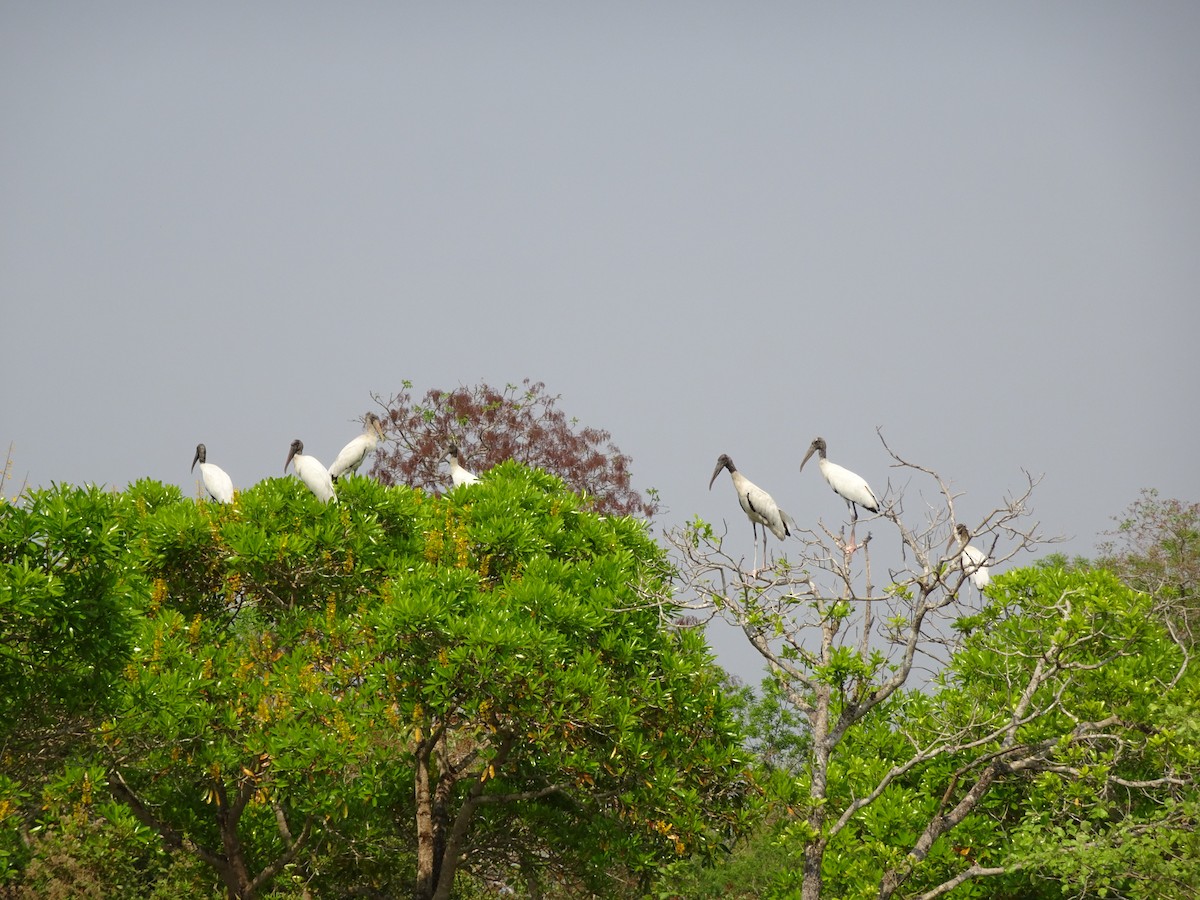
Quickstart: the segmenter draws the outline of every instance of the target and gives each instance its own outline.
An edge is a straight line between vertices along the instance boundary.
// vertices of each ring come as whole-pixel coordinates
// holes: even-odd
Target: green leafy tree
[[[19,504],[0,500],[0,741],[89,711],[103,701],[129,653],[134,618],[126,595],[135,590],[122,566],[124,535],[116,511],[123,499],[97,488],[58,487],[32,492]]]
[[[1195,749],[1195,725],[1185,725],[1197,709],[1196,671],[1150,612],[1149,597],[1130,591],[1105,571],[1029,568],[1004,574],[981,613],[957,620],[961,642],[936,682],[936,691],[909,695],[899,709],[898,732],[905,738],[904,764],[893,766],[906,803],[922,810],[923,829],[899,845],[906,851],[903,863],[882,867],[880,896],[892,896],[906,886],[912,896],[936,897],[971,880],[992,876],[1019,883],[1032,876],[1037,884],[1054,877],[1071,890],[1105,887],[1124,896],[1186,896],[1149,877],[1140,864],[1144,839],[1191,833],[1180,805],[1194,787],[1200,756]],[[880,844],[877,858],[887,861],[886,847]],[[1116,859],[1128,867],[1118,876]]]
[[[1191,898],[1200,884],[1196,830],[1200,682],[1192,664],[1152,615],[1148,596],[1130,591],[1104,571],[1038,566],[1000,576],[980,612],[959,618],[956,652],[930,687],[897,693],[849,730],[830,766],[826,804],[841,814],[823,855],[823,893],[841,898],[971,896],[994,897],[1122,896],[1138,900]],[[766,780],[777,810],[763,830],[711,874],[678,866],[673,873],[679,896],[794,896],[803,890],[804,847],[812,837],[805,819],[787,814],[811,789],[806,767],[792,783]]]
[[[56,487],[27,493],[19,502],[0,499],[0,878],[24,864],[31,857],[28,821],[39,807],[38,786],[59,769],[65,758],[89,740],[90,725],[111,706],[114,685],[132,651],[139,581],[123,565],[125,538],[119,513],[125,499],[97,488]]]
[[[785,883],[794,864],[783,836],[793,813],[793,804],[804,801],[797,779],[803,770],[809,743],[802,717],[790,706],[773,679],[763,679],[758,692],[730,678],[725,687],[745,736],[745,745],[755,758],[755,782],[763,797],[751,830],[744,833],[726,852],[715,857],[691,857],[666,865],[657,897],[698,899],[739,898],[754,900],[768,895]]]
[[[507,463],[495,472],[509,479],[452,493],[441,533],[431,536],[426,553],[439,552],[443,583],[415,571],[393,582],[396,595],[407,597],[382,631],[410,650],[411,669],[401,669],[395,677],[426,684],[400,715],[414,724],[419,894],[447,898],[457,860],[511,859],[528,884],[576,880],[605,895],[617,893],[609,872],[614,852],[633,876],[645,877],[662,859],[713,847],[737,829],[745,791],[734,725],[728,714],[717,670],[708,662],[696,631],[663,628],[671,609],[664,558],[637,520],[590,515],[552,478]],[[518,828],[531,839],[514,848],[512,838]],[[514,819],[521,806],[535,814]]]
[[[363,478],[346,480],[337,505],[321,505],[294,479],[269,479],[238,495],[232,504],[195,503],[151,481],[134,484],[100,526],[120,535],[122,582],[101,586],[135,618],[132,649],[120,659],[113,705],[93,729],[94,742],[48,791],[62,811],[58,827],[115,841],[114,821],[155,837],[169,860],[194,858],[231,897],[373,893],[449,898],[456,883],[522,884],[528,892],[637,894],[665,860],[714,851],[745,826],[752,797],[739,733],[707,650],[696,631],[669,627],[674,609],[665,557],[636,519],[596,515],[552,476],[506,462],[480,484],[437,497]]]
[[[450,483],[443,459],[451,443],[460,447],[467,468],[482,472],[510,459],[559,476],[574,491],[589,496],[593,510],[608,515],[631,515],[653,520],[660,508],[655,491],[639,492],[633,488],[631,459],[612,442],[609,431],[582,425],[559,408],[560,395],[548,394],[544,383],[525,379],[520,385],[508,384],[501,390],[485,383],[451,390],[429,389],[419,401],[413,396],[411,382],[386,399],[376,395],[390,442],[376,451],[371,475],[386,484],[405,484],[431,492],[445,489]]]
[[[793,776],[802,770],[810,748],[804,726],[804,720],[788,702],[775,679],[768,678],[762,680],[757,693],[747,686],[731,686],[727,688],[735,699],[739,718],[746,736],[748,748],[760,764],[769,772],[779,771]]]

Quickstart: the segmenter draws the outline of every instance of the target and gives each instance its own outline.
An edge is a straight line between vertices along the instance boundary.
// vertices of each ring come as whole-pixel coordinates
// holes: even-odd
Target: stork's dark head
[[[971,534],[966,525],[960,523],[956,525],[947,543],[947,551],[957,541],[960,546],[965,546],[970,540]]]
[[[294,439],[291,444],[289,453],[285,462],[284,471],[286,472],[288,466],[296,454],[303,454],[304,446],[300,439]]]
[[[827,449],[825,440],[818,436],[812,442],[801,464],[800,469],[802,471],[806,462],[814,453],[818,453],[821,459],[826,458],[826,453]]]
[[[374,412],[367,412],[365,419],[366,426],[365,431],[372,431],[377,435],[380,440],[384,439],[384,433],[381,420]]]
[[[204,464],[206,461],[206,449],[205,444],[201,443],[197,445],[194,458],[192,462],[191,470],[193,471],[197,462]]]
[[[729,455],[723,453],[718,457],[716,466],[710,479],[710,483],[709,488],[710,490],[717,476],[722,469],[728,469],[731,473],[737,470]]]

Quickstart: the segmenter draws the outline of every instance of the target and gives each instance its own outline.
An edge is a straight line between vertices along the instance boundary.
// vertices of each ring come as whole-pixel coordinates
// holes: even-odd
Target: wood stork
[[[827,448],[825,440],[820,436],[813,440],[800,466],[801,472],[808,459],[815,453],[819,453],[819,468],[826,481],[834,491],[845,500],[852,511],[852,522],[857,520],[857,505],[877,514],[880,508],[878,501],[866,481],[855,473],[835,463],[829,462],[826,456]]]
[[[215,500],[222,503],[232,502],[233,496],[233,485],[230,476],[217,465],[206,462],[206,449],[205,444],[201,443],[197,445],[191,468],[193,472],[198,461],[200,468],[202,481],[207,492]]]
[[[956,540],[961,550],[960,565],[975,587],[981,592],[990,582],[989,568],[985,565],[987,558],[986,554],[977,548],[969,544],[971,537],[970,530],[964,524],[958,524],[947,543],[947,550]]]
[[[381,421],[375,413],[369,412],[366,416],[362,433],[343,447],[329,468],[329,474],[332,481],[336,483],[341,475],[348,473],[356,473],[368,454],[373,451],[384,436]]]
[[[459,449],[456,443],[451,443],[443,458],[449,461],[451,479],[454,487],[479,483],[479,478],[461,465],[461,458]]]
[[[764,564],[766,561],[766,536],[768,528],[780,541],[791,535],[788,525],[790,517],[780,509],[769,494],[751,482],[737,470],[731,458],[726,454],[721,454],[718,459],[710,481],[709,490],[722,469],[728,469],[742,509],[751,522],[755,543],[755,570],[757,570],[757,525],[763,525]]]
[[[296,473],[315,496],[323,502],[336,501],[332,480],[328,470],[317,458],[303,454],[304,446],[301,440],[297,439],[292,442],[284,469],[285,473],[289,464],[293,463]]]

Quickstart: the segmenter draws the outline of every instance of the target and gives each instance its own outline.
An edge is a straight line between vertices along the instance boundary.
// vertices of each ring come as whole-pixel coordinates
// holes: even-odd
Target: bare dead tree
[[[791,551],[750,573],[744,567],[745,559],[727,547],[727,536],[698,521],[668,533],[682,581],[682,595],[693,597],[690,613],[699,617],[718,617],[739,628],[765,661],[785,697],[807,722],[810,740],[802,897],[818,900],[822,889],[822,862],[830,841],[897,780],[938,757],[978,753],[958,774],[937,815],[927,823],[902,864],[885,874],[879,896],[891,897],[932,844],[973,810],[1000,773],[1047,764],[1053,747],[1020,743],[1019,726],[1047,712],[1045,687],[1075,664],[1067,646],[1051,645],[1034,665],[1012,668],[1026,680],[1012,693],[1017,700],[1001,713],[934,735],[912,735],[912,756],[886,773],[873,789],[837,810],[829,803],[830,764],[848,732],[900,690],[919,686],[953,654],[957,639],[952,623],[962,615],[978,611],[979,593],[970,585],[959,545],[945,549],[958,521],[954,502],[961,496],[941,474],[898,455],[879,435],[902,480],[900,488],[890,478],[881,513],[864,522],[899,543],[882,588],[873,582],[872,563],[881,539],[873,533],[855,543],[822,522],[812,529],[796,529]],[[1028,502],[1039,480],[1026,474],[1024,488],[968,527],[993,566],[1049,543],[1030,519]],[[1079,721],[1069,740],[1094,740],[1107,726],[1105,721]]]

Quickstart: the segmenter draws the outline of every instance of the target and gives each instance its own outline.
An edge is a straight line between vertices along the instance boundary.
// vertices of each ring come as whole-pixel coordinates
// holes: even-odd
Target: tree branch
[[[190,853],[220,872],[224,872],[228,867],[226,860],[221,856],[198,844],[189,837],[171,827],[162,820],[140,799],[128,785],[119,771],[115,770],[109,773],[108,780],[109,789],[115,798],[126,805],[137,819],[150,829],[158,833],[168,847]]]

